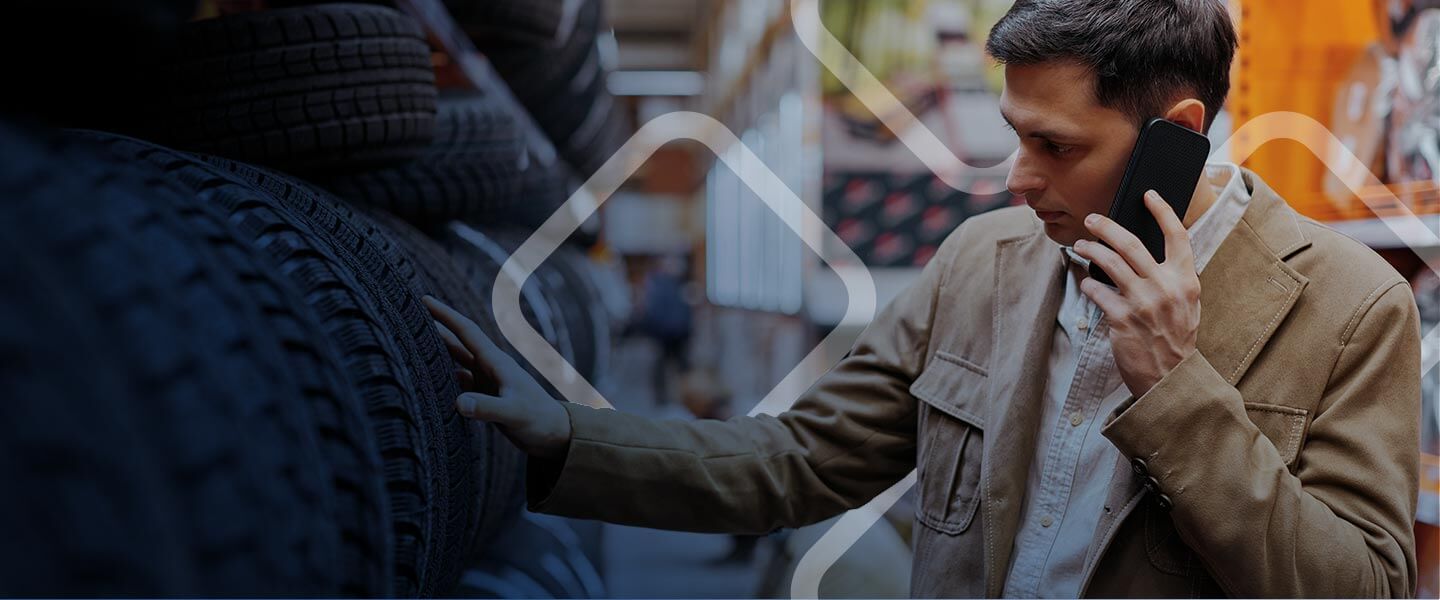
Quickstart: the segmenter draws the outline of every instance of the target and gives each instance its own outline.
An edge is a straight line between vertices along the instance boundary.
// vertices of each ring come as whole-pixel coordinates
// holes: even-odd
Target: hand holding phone
[[[1177,216],[1183,219],[1200,178],[1210,151],[1210,143],[1207,137],[1181,125],[1157,118],[1150,121],[1143,127],[1131,156],[1123,179],[1107,216],[1135,235],[1145,246],[1157,263],[1165,261],[1165,238],[1158,222],[1144,204],[1143,197],[1147,191],[1154,190],[1171,206]],[[1092,262],[1089,271],[1092,278],[1113,287],[1114,281],[1099,267]]]

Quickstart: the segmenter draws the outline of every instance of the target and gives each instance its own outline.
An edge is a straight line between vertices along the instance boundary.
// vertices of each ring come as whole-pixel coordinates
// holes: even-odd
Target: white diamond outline
[[[690,111],[677,111],[655,117],[641,127],[601,168],[512,253],[503,265],[492,292],[492,304],[501,333],[566,400],[598,408],[614,409],[614,405],[551,346],[522,316],[520,301],[522,284],[588,218],[665,143],[686,140],[698,142],[710,150],[840,277],[849,297],[842,323],[869,323],[878,307],[874,280],[867,267],[849,267],[864,263],[768,166],[726,126],[710,116]],[[785,398],[779,394],[795,387],[808,390],[828,369],[823,352],[842,337],[853,337],[838,327],[829,332],[748,414],[778,414],[789,408],[799,397]]]

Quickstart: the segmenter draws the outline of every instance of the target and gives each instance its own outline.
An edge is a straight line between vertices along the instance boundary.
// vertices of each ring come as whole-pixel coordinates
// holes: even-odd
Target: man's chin
[[[1061,223],[1049,222],[1044,222],[1043,225],[1045,234],[1053,241],[1062,246],[1071,246],[1082,237],[1079,233]]]

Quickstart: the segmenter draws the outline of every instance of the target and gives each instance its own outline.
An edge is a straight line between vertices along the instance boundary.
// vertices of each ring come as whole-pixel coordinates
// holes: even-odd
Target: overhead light
[[[704,93],[705,75],[695,71],[616,71],[609,74],[607,84],[610,94],[618,96],[695,96]]]

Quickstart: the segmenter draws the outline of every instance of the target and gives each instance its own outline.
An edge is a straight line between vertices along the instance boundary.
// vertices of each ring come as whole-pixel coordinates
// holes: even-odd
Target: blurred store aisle
[[[604,576],[610,596],[620,598],[693,597],[700,598],[745,598],[754,597],[770,553],[768,544],[762,543],[748,562],[718,564],[716,559],[725,555],[731,547],[731,537],[726,535],[686,533],[604,524]],[[649,370],[659,346],[647,338],[629,338],[617,348],[613,363],[616,393],[610,400],[618,410],[665,418],[694,419],[675,399],[657,407],[654,401]]]

